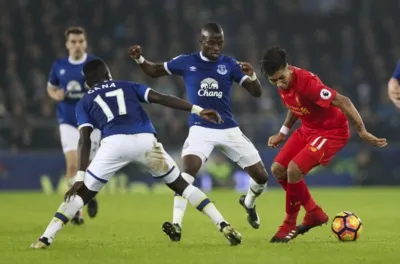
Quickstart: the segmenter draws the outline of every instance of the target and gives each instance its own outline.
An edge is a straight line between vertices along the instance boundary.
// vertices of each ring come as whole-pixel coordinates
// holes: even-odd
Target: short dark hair
[[[285,68],[288,63],[289,57],[289,55],[286,50],[278,46],[275,46],[270,48],[266,51],[263,54],[261,62],[261,70],[264,75],[270,76],[272,75],[279,70]]]
[[[223,31],[222,26],[220,24],[213,22],[209,22],[211,23],[204,24],[202,28],[202,31],[207,31],[211,33],[217,33],[221,34]]]
[[[72,34],[83,34],[85,37],[86,39],[86,32],[84,28],[77,26],[73,26],[75,27],[70,27],[66,29],[64,35],[66,40],[68,40],[69,35]]]
[[[83,69],[83,73],[85,76],[87,85],[90,87],[94,86],[98,83],[107,79],[109,78],[107,78],[109,71],[108,67],[105,62],[100,59],[93,59],[84,64]]]

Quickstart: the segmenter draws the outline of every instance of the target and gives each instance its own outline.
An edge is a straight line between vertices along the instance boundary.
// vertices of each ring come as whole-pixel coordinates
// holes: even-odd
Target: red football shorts
[[[292,134],[279,152],[274,161],[287,168],[289,163],[293,160],[304,174],[307,174],[310,170],[319,165],[327,165],[337,152],[345,146],[348,141],[348,138],[339,139],[337,138],[331,138],[325,131],[320,135],[316,134],[310,135],[305,135],[301,129],[297,129]]]

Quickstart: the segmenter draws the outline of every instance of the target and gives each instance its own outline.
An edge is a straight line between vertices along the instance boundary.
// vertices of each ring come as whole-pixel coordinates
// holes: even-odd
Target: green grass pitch
[[[284,192],[279,189],[271,189],[259,199],[257,208],[261,219],[261,226],[259,230],[253,230],[248,224],[243,210],[238,203],[238,194],[231,191],[219,191],[208,194],[226,218],[243,236],[243,244],[236,247],[229,246],[225,239],[207,217],[190,207],[183,222],[183,241],[173,244],[161,231],[161,224],[172,217],[172,194],[103,194],[99,196],[100,208],[98,216],[94,219],[86,219],[85,225],[81,227],[69,225],[59,232],[52,246],[45,250],[33,250],[28,247],[43,232],[62,199],[60,195],[47,195],[36,193],[0,193],[0,263],[18,264],[27,263],[31,264],[80,263],[84,264],[131,263],[145,264],[164,263],[182,264],[267,263],[287,264],[292,263],[307,264],[320,263],[351,264],[386,263],[400,263],[400,189],[390,188],[372,189],[312,189],[316,201],[322,205],[331,218],[340,211],[348,210],[357,214],[363,222],[364,229],[358,242],[339,242],[331,236],[330,226],[319,227],[287,244],[270,244],[269,240],[283,220],[284,214]]]

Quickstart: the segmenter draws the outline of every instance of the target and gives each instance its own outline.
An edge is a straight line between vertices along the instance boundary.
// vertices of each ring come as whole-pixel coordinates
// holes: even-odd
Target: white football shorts
[[[189,134],[184,144],[182,151],[182,157],[188,155],[195,155],[201,158],[203,163],[206,161],[215,147],[221,150],[229,159],[238,164],[242,169],[253,165],[261,161],[261,158],[257,150],[250,140],[243,134],[239,127],[224,129],[215,129],[197,126],[192,126],[189,130]]]
[[[177,179],[180,174],[180,171],[172,157],[165,151],[162,144],[158,142],[154,135],[150,133],[143,133],[131,135],[115,135],[109,136],[103,139],[99,148],[94,158],[87,169],[84,179],[85,186],[90,190],[98,192],[111,178],[116,172],[128,164],[132,162],[142,165],[151,173],[154,178],[162,179],[166,184],[171,183]]]
[[[60,124],[59,128],[63,152],[66,153],[72,151],[77,151],[78,144],[79,138],[79,133],[78,128],[75,127],[68,124]],[[101,134],[100,130],[96,129],[95,128],[91,134],[91,142],[92,142],[91,146],[90,159],[92,159],[97,151],[99,147],[100,144]]]

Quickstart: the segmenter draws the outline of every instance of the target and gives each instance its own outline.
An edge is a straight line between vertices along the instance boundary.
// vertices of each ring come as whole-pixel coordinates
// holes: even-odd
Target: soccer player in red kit
[[[384,147],[388,144],[385,138],[378,138],[368,132],[357,110],[349,99],[323,84],[319,78],[309,71],[292,66],[288,64],[288,53],[280,47],[272,47],[264,53],[262,60],[262,72],[274,86],[278,87],[279,94],[284,104],[289,110],[284,124],[279,132],[268,139],[268,146],[275,148],[285,140],[291,128],[297,120],[301,119],[301,126],[294,131],[280,151],[272,164],[271,171],[286,192],[286,217],[283,224],[271,240],[270,243],[283,242],[288,242],[300,234],[304,234],[314,227],[319,226],[328,222],[328,215],[317,205],[303,179],[304,175],[318,165],[327,165],[337,152],[345,146],[350,136],[348,120],[352,121],[360,138],[377,147]],[[297,217],[301,206],[306,210],[306,214],[301,224],[296,226]]]

